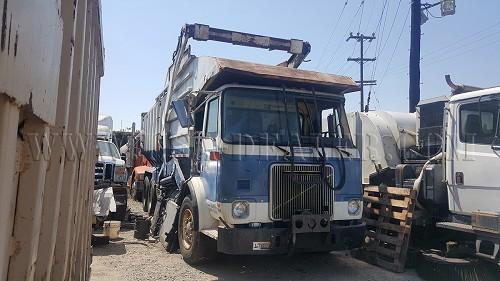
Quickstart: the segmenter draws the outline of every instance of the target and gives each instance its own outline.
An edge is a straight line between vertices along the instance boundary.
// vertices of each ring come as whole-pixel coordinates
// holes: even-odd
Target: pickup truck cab
[[[116,214],[111,214],[113,218],[121,220],[124,219],[127,207],[127,173],[125,161],[120,158],[119,152],[116,146],[113,142],[98,139],[96,147],[98,151],[98,159],[95,165],[95,175],[94,188],[95,190],[112,188],[113,194],[116,204]]]

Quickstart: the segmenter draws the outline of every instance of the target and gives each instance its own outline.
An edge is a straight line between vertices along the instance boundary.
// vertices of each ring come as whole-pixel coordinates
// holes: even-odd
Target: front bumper
[[[236,255],[255,255],[278,254],[285,254],[291,251],[302,252],[323,252],[353,249],[361,246],[364,238],[365,228],[365,223],[345,226],[332,223],[330,226],[330,232],[318,233],[296,233],[295,243],[293,243],[293,235],[290,228],[219,228],[218,233],[217,246],[218,252]]]
[[[115,188],[116,187],[121,188],[119,187],[127,188],[127,182],[113,182],[109,180],[95,180],[94,183],[94,190],[111,187]]]

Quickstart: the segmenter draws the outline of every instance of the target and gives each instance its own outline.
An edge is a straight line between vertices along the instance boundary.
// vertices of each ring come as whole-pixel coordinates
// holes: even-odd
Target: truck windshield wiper
[[[285,86],[283,84],[282,89],[283,101],[285,113],[285,120],[287,133],[288,141],[288,145],[290,150],[291,156],[290,160],[291,164],[291,168],[292,176],[295,182],[294,170],[295,168],[294,160],[295,161],[294,157],[295,157],[293,148],[291,132],[290,126],[288,118],[288,105]]]
[[[275,147],[281,151],[286,155],[283,156],[287,157],[292,153],[288,150],[278,145],[274,144],[273,143],[274,147]]]

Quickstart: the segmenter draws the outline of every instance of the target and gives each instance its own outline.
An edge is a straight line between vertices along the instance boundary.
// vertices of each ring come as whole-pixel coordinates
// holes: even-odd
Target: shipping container
[[[99,102],[100,80],[104,72],[103,62],[104,56],[102,33],[100,0],[77,0],[71,1],[37,0],[9,1],[0,1],[0,263],[0,280],[88,280],[90,276],[91,250],[90,244],[94,167],[96,157],[95,140]]]

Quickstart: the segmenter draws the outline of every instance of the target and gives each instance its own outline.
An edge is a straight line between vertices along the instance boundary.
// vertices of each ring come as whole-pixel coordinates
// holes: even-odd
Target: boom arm
[[[294,68],[299,67],[309,53],[311,48],[310,44],[301,40],[293,39],[288,40],[284,39],[245,33],[209,27],[208,25],[198,24],[187,24],[183,30],[185,38],[192,38],[199,41],[216,41],[229,43],[236,45],[259,48],[271,50],[279,50],[288,52],[293,55],[288,60],[279,65]]]

